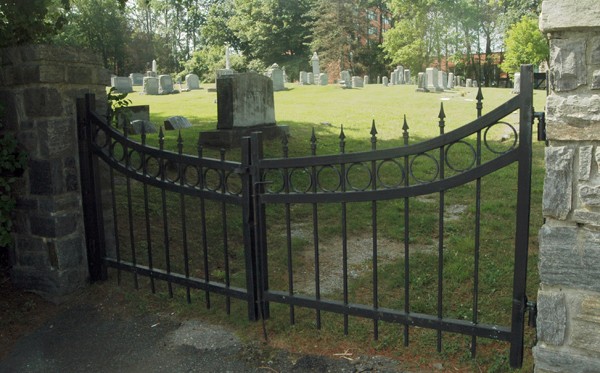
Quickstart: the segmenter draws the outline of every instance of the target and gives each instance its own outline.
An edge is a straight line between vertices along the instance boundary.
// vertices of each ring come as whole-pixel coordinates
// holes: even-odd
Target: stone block
[[[145,77],[143,80],[143,90],[144,94],[151,95],[158,95],[159,93],[159,83],[158,78],[154,77]]]
[[[586,207],[600,207],[600,186],[580,185],[578,192],[579,198],[582,204]]]
[[[600,329],[600,295],[585,297],[580,304],[579,313],[573,319],[571,330],[570,345],[582,350],[586,350],[588,354],[600,360],[600,333],[598,332]]]
[[[76,123],[70,118],[65,118],[62,120],[56,120],[42,121],[38,122],[38,131],[40,138],[40,153],[42,158],[49,159],[70,155],[74,153],[73,144],[77,144],[76,131]]]
[[[31,232],[33,235],[51,238],[61,237],[75,232],[78,226],[77,222],[82,218],[77,214],[63,214],[65,215],[52,216],[34,215],[30,216]]]
[[[547,133],[550,140],[570,140],[589,141],[600,140],[600,95],[586,95],[586,94],[562,96],[562,95],[551,94],[547,99],[547,113],[546,117],[547,127]]]
[[[97,79],[94,74],[92,68],[87,66],[69,66],[67,69],[67,76],[66,80],[68,83],[80,85],[87,84],[98,84]]]
[[[55,160],[35,160],[33,159],[29,161],[29,166],[28,170],[30,185],[30,193],[34,195],[51,195],[62,191],[63,187],[62,182],[62,162]]]
[[[25,114],[30,117],[53,117],[63,115],[62,97],[57,88],[37,87],[25,89],[23,93],[24,101]]]
[[[542,3],[542,9],[539,22],[540,30],[545,33],[556,31],[575,29],[594,28],[599,28],[598,18],[600,20],[600,9],[596,0],[579,0],[575,1],[553,0],[544,0]]]
[[[556,292],[539,290],[537,299],[538,315],[537,331],[538,341],[552,345],[559,346],[563,344],[565,339],[565,333],[567,325],[567,309],[565,299],[565,294],[562,292]]]
[[[131,79],[133,87],[134,86],[142,86],[143,84],[143,82],[144,74],[140,73],[131,73],[129,76],[130,80]]]
[[[596,90],[600,89],[600,70],[594,70],[592,74],[592,83],[590,89],[592,90]]]
[[[535,360],[535,373],[546,372],[559,373],[569,373],[574,372],[587,373],[600,372],[600,359],[590,357],[583,353],[574,349],[570,349],[566,348],[560,349],[553,348],[544,344],[539,344],[533,348],[533,353]]]
[[[584,181],[589,180],[591,171],[593,146],[589,145],[587,146],[583,146],[579,147],[579,180]]]
[[[65,65],[49,64],[45,64],[38,67],[36,66],[38,70],[37,75],[35,81],[43,83],[63,83],[65,80]],[[69,67],[69,70],[76,68],[77,67]]]
[[[583,224],[595,226],[600,226],[600,213],[591,211],[584,209],[576,209],[573,213],[572,220],[580,224]]]
[[[86,267],[88,264],[83,262],[86,257],[84,252],[85,246],[82,234],[78,234],[68,237],[55,240],[50,240],[47,244],[49,254],[48,255],[54,263],[53,262],[53,267],[63,270],[71,268]]]
[[[539,265],[540,280],[542,284],[564,286],[594,291],[600,291],[600,267],[596,264],[600,262],[600,233],[583,227],[579,229],[576,225],[564,226],[556,226],[545,223],[539,233],[540,244]]]
[[[570,91],[587,84],[587,74],[585,58],[580,57],[586,55],[586,40],[582,37],[571,37],[573,38],[555,39],[551,39],[550,44],[550,75],[552,82],[553,90],[557,92]]]
[[[117,92],[122,93],[129,93],[133,92],[133,89],[131,79],[128,77],[120,77],[116,76],[111,78],[111,87],[115,88]],[[171,91],[172,89],[172,83],[171,85]]]
[[[546,170],[546,174],[544,182],[544,191],[542,209],[544,216],[557,218],[562,220],[566,219],[572,207],[572,189],[573,167],[574,150],[566,147],[547,147],[545,151]]]
[[[187,89],[191,90],[195,90],[200,89],[200,82],[199,77],[195,74],[188,74],[185,76],[185,80]]]
[[[165,94],[169,94],[173,93],[174,88],[173,87],[173,83],[172,79],[170,75],[160,75],[158,78],[159,87],[158,90],[158,94],[162,95]]]

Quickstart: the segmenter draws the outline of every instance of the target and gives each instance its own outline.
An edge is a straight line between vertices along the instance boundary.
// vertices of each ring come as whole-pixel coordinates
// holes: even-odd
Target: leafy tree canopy
[[[542,62],[548,60],[549,50],[547,40],[538,28],[538,22],[536,18],[528,16],[524,16],[520,21],[512,26],[507,32],[505,39],[506,50],[505,59],[501,66],[504,71],[511,73],[519,71],[521,64],[529,64],[538,65]]]

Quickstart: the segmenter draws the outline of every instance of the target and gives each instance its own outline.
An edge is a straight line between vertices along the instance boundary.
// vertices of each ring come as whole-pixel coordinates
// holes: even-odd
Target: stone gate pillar
[[[546,174],[544,186],[543,211],[546,221],[540,232],[539,268],[541,281],[538,297],[538,342],[534,350],[536,372],[600,372],[600,102],[600,6],[597,0],[544,0],[540,20],[540,29],[549,36],[550,44],[550,94],[547,100],[547,132],[549,144],[546,150]]]
[[[5,110],[6,131],[14,133],[29,155],[28,167],[18,187],[18,196],[13,237],[15,244],[10,256],[12,264],[11,281],[17,286],[49,296],[60,296],[84,285],[88,278],[80,184],[76,116],[76,98],[94,92],[99,100],[96,107],[100,110],[106,110],[106,87],[109,83],[109,74],[103,67],[100,58],[84,51],[46,46],[25,46],[0,49],[0,100]]]

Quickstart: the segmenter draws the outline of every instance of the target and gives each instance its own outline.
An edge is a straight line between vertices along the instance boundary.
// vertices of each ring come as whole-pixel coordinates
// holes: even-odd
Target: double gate
[[[136,288],[142,281],[155,291],[162,286],[171,295],[182,290],[190,302],[197,292],[208,308],[214,303],[212,295],[219,294],[230,314],[232,299],[244,302],[250,320],[271,318],[273,304],[282,304],[292,323],[296,320],[296,308],[313,309],[316,326],[321,327],[323,313],[342,314],[344,332],[348,333],[350,316],[372,320],[375,340],[382,323],[400,323],[405,345],[409,342],[410,329],[423,328],[435,330],[438,352],[442,350],[442,336],[446,332],[471,336],[470,348],[474,356],[478,337],[510,342],[510,366],[520,367],[523,357],[524,317],[528,304],[525,292],[528,253],[533,106],[533,72],[531,66],[522,67],[520,94],[482,116],[481,89],[477,101],[478,119],[447,133],[443,105],[439,115],[439,137],[410,145],[407,121],[403,126],[403,146],[377,150],[377,129],[371,126],[371,151],[347,153],[344,131],[340,132],[339,154],[317,156],[317,140],[313,130],[310,156],[292,158],[285,138],[282,157],[265,157],[259,132],[242,139],[240,156],[236,161],[226,160],[224,150],[209,158],[200,144],[192,154],[184,153],[182,135],[172,138],[161,130],[152,147],[144,130],[139,141],[129,139],[127,127],[118,132],[95,113],[93,95],[78,101],[81,173],[90,274],[92,280],[106,279],[108,267],[114,268],[120,281],[124,272],[129,272]],[[485,208],[486,186],[493,186],[495,174],[512,167],[516,177],[515,189],[509,192],[510,222],[511,236],[504,246],[495,246],[481,233],[495,207]],[[503,308],[495,294],[507,292],[506,317],[489,322],[483,308]],[[498,256],[512,265],[511,281],[504,281],[487,257]],[[472,206],[458,205],[459,223],[457,221],[454,191],[474,197]],[[518,128],[507,118],[518,113]],[[466,299],[452,299],[455,293],[466,294]],[[500,126],[502,142],[494,137]],[[466,224],[470,233],[463,237]]]

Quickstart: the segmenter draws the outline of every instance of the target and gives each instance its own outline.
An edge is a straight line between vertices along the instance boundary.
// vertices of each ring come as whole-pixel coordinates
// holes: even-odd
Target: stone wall
[[[76,115],[76,98],[94,92],[99,100],[96,107],[100,110],[106,110],[106,87],[110,81],[110,77],[97,56],[78,50],[44,46],[24,46],[0,50],[0,101],[5,106],[6,131],[15,133],[30,157],[28,168],[18,187],[19,194],[17,204],[14,232],[15,245],[11,253],[12,268],[11,280],[17,286],[50,296],[63,295],[85,284],[88,277],[80,185]]]
[[[600,372],[600,7],[597,0],[544,0],[540,20],[540,29],[549,36],[550,44],[550,76],[551,92],[547,100],[547,134],[550,142],[546,150],[546,174],[544,188],[543,211],[546,221],[540,232],[540,248],[539,267],[541,283],[538,295],[538,343],[534,350],[536,372]]]

